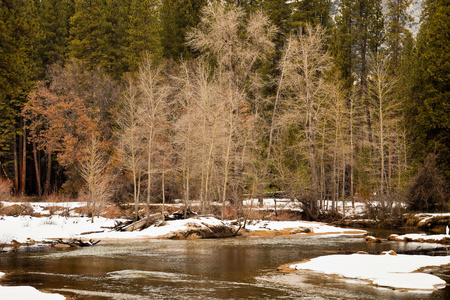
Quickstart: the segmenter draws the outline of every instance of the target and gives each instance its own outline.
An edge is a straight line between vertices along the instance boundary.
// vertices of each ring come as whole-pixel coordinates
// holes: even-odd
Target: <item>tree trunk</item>
[[[41,177],[40,170],[40,162],[39,158],[37,154],[37,150],[36,143],[35,141],[32,142],[33,148],[33,155],[35,170],[36,178],[37,190],[39,198],[41,195],[42,197]]]
[[[13,147],[14,165],[14,194],[17,195],[18,195],[19,191],[19,162],[17,150],[17,136],[15,133],[13,141]]]
[[[353,98],[351,95],[350,104],[350,195],[352,203],[352,207],[355,208],[354,193],[354,161],[355,161],[354,157],[354,153],[353,132],[353,115],[354,105]]]
[[[343,154],[342,169],[342,173],[343,171],[342,178],[342,202],[343,212],[343,216],[345,216],[345,186],[346,168],[345,157],[344,148],[342,148],[343,151],[342,156]]]
[[[47,164],[46,177],[46,181],[44,187],[44,193],[46,196],[50,195],[51,174],[52,156],[52,151],[50,150],[48,150],[47,157]]]
[[[20,181],[20,191],[21,195],[25,195],[26,179],[26,157],[27,133],[24,124],[22,124],[23,129],[22,142],[22,150],[21,148],[22,153],[21,162]]]
[[[380,132],[379,131],[380,139],[380,146],[379,144],[380,150],[380,156],[381,164],[380,169],[381,167],[380,181],[381,179],[380,186],[380,193],[384,195],[384,189],[385,183],[384,185],[385,180],[384,177],[385,173],[384,154],[384,128],[383,117],[382,100],[381,88],[379,80],[378,83],[378,87],[379,91],[378,95],[379,99],[379,112]]]
[[[226,198],[226,194],[228,182],[229,166],[230,155],[231,149],[232,140],[232,136],[234,124],[233,120],[234,116],[232,115],[233,113],[234,112],[230,111],[230,118],[231,116],[228,140],[227,146],[227,150],[225,160],[225,165],[224,170],[225,174],[223,187],[222,196],[222,213],[221,218],[223,222],[224,219],[225,208]]]
[[[150,210],[149,205],[150,207],[151,189],[152,177],[151,173],[152,171],[152,161],[151,163],[152,158],[153,144],[152,145],[153,139],[153,128],[150,128],[150,131],[147,148],[148,153],[147,156],[148,154],[147,160],[148,158],[147,165],[147,198],[146,205],[147,203],[146,210],[146,215],[149,216],[150,214]],[[148,222],[149,221],[151,219],[147,218]],[[149,226],[149,223],[146,225]]]
[[[282,68],[279,82],[278,83],[277,91],[272,112],[271,122],[269,132],[269,140],[267,152],[266,160],[263,171],[258,193],[259,195],[258,199],[259,201],[259,205],[262,206],[263,202],[263,186],[265,183],[267,173],[270,160],[272,144],[273,144],[274,127],[275,127],[276,114],[278,106],[279,99],[281,98],[281,94],[283,83],[285,69],[284,65],[285,65],[290,48],[291,43],[288,43],[288,48],[282,62]]]
[[[161,189],[162,187],[162,208],[161,212],[162,216],[162,220],[164,223],[165,219],[164,213],[165,209],[165,179],[164,162],[164,158],[163,161],[163,167],[161,183],[162,184]]]

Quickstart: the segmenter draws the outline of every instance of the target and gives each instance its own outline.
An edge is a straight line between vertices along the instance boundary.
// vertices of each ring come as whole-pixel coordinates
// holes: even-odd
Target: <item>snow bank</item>
[[[273,198],[264,198],[263,200],[262,207],[259,206],[259,199],[249,199],[243,201],[243,205],[249,207],[251,206],[254,209],[266,210],[267,209],[273,209],[282,210],[287,209],[291,210],[304,211],[301,208],[301,204],[298,200],[294,200],[286,198],[275,199]],[[358,215],[364,212],[366,208],[366,203],[360,202],[355,202],[355,208],[350,201],[345,201],[344,203],[341,201],[336,201],[335,203],[337,211],[341,213],[343,212],[343,206],[345,206],[345,215]],[[330,211],[333,204],[332,200],[324,200],[320,201],[317,201],[318,206],[320,204],[325,208],[329,209]]]
[[[59,294],[50,294],[41,292],[34,288],[29,286],[0,286],[0,298],[3,300],[18,300],[22,299],[45,300],[59,300],[66,299],[65,297]],[[0,278],[4,276],[4,273],[0,272]]]
[[[94,223],[91,222],[91,218],[83,217],[76,217],[76,218],[56,216],[48,217],[34,217],[26,216],[12,217],[4,216],[0,218],[0,244],[9,244],[14,240],[20,243],[25,243],[31,241],[44,241],[50,239],[71,239],[75,238],[94,239],[138,239],[162,237],[173,232],[183,231],[191,227],[201,228],[205,228],[209,226],[227,225],[216,218],[203,218],[168,221],[165,226],[152,226],[141,231],[125,232],[120,232],[109,229],[115,225],[115,220],[98,217],[94,218]]]
[[[422,268],[436,266],[446,265],[450,264],[450,256],[397,255],[390,255],[385,253],[385,255],[354,254],[350,255],[334,255],[318,257],[306,262],[290,265],[289,267],[296,270],[309,270],[322,273],[329,275],[333,275],[362,280],[366,280],[378,286],[400,289],[417,290],[432,291],[436,289],[445,287],[446,282],[438,277],[430,274],[414,272]]]
[[[159,225],[154,225],[141,231],[125,232],[119,232],[107,228],[112,228],[115,224],[115,220],[98,217],[94,218],[94,223],[91,222],[91,218],[83,217],[64,217],[60,216],[42,217],[21,216],[15,217],[4,216],[0,218],[0,244],[9,244],[14,240],[20,243],[24,243],[32,241],[40,242],[50,239],[72,239],[76,238],[105,240],[110,239],[129,239],[164,238],[173,233],[178,232],[182,232],[192,228],[199,229],[210,228],[216,226],[224,226],[231,227],[231,221],[224,222],[212,217],[191,218],[191,219],[168,221],[163,226]],[[246,226],[249,231],[270,231],[293,230],[297,233],[301,232],[319,234],[363,234],[367,231],[335,227],[318,222],[296,221],[258,221]]]
[[[215,218],[209,217],[201,217],[199,218],[195,218],[179,220],[169,221],[166,222],[167,225],[161,226],[156,225],[152,226],[140,231],[126,232],[110,231],[106,231],[102,233],[98,233],[90,234],[85,236],[86,238],[99,239],[137,239],[154,238],[163,237],[171,233],[187,230],[189,228],[195,227],[198,228],[205,228],[211,226],[222,226],[227,224]]]
[[[417,234],[412,234],[398,235],[394,234],[389,236],[388,240],[394,241],[413,242],[419,242],[423,243],[424,242],[431,243],[450,244],[450,235],[444,234],[429,235],[416,233]]]
[[[268,230],[305,229],[309,229],[304,233],[327,234],[353,234],[357,233],[362,234],[368,233],[366,231],[348,228],[341,228],[325,224],[320,222],[298,221],[258,221],[246,226],[246,229],[253,231],[264,230]]]
[[[1,201],[1,206],[6,207],[16,205],[25,205],[30,206],[35,214],[47,215],[47,216],[60,214],[67,213],[72,217],[79,216],[79,213],[76,213],[75,210],[77,208],[81,208],[86,206],[86,202],[17,202]]]
[[[40,217],[22,216],[16,217],[2,216],[0,219],[0,242],[5,244],[10,243],[14,240],[20,243],[25,243],[30,240],[39,241],[43,241],[47,239],[56,238],[69,239],[79,237],[81,233],[95,231],[104,231],[104,227],[113,227],[116,221],[100,217],[94,219],[94,223],[91,222],[91,218],[84,217],[70,218],[58,216],[46,217]]]

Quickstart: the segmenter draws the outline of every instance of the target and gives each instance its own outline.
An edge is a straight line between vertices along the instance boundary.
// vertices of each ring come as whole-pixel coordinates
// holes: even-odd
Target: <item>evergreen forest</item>
[[[333,213],[339,200],[351,205],[358,201],[376,201],[389,208],[406,207],[413,211],[443,211],[448,209],[450,174],[450,0],[425,0],[418,34],[408,31],[410,0],[341,0],[338,6],[330,0],[256,0],[252,1],[160,0],[1,0],[0,5],[0,194],[44,198],[64,196],[90,203],[93,215],[101,203],[134,203],[137,220],[139,204],[164,203],[179,199],[188,206],[192,200],[200,201],[203,214],[216,213],[225,218],[232,209],[238,212],[243,199],[279,196],[300,201],[307,219],[320,220]],[[219,203],[220,210],[215,212],[212,203]]]

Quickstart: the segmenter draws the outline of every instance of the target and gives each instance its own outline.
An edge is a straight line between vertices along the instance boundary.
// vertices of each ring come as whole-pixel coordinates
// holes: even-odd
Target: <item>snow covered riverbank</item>
[[[399,255],[391,251],[391,254],[387,253],[381,253],[385,255],[354,254],[350,255],[333,255],[318,257],[305,262],[289,265],[289,268],[298,271],[310,271],[322,273],[326,275],[338,276],[348,279],[356,279],[364,281],[375,286],[386,287],[396,289],[423,291],[429,292],[446,286],[446,282],[438,277],[430,274],[419,272],[419,270],[429,267],[443,266],[450,264],[450,256]]]
[[[231,225],[232,221],[221,221],[212,217],[193,218],[182,220],[168,221],[163,224],[154,225],[141,231],[123,232],[113,230],[116,220],[97,217],[92,224],[90,217],[64,217],[60,216],[42,217],[20,216],[16,217],[2,216],[0,220],[0,244],[10,244],[14,241],[22,244],[45,241],[49,239],[81,239],[86,240],[90,239],[113,240],[133,240],[155,238],[176,238],[176,233],[186,233],[190,230],[198,232],[204,231],[208,228],[229,228],[230,232],[229,237],[237,230],[238,226]],[[291,221],[251,221],[241,232],[247,235],[259,235],[262,231],[268,235],[310,234],[365,234],[366,231],[331,226],[321,222]]]
[[[409,242],[431,243],[433,243],[446,244],[446,245],[450,244],[450,235],[444,234],[427,235],[422,233],[417,233],[415,234],[409,234],[401,235],[393,234],[388,237],[388,240],[392,241]]]
[[[265,232],[271,232],[277,235],[287,235],[298,234],[303,235],[310,234],[308,235],[317,234],[330,234],[334,235],[347,234],[366,234],[367,231],[359,229],[346,228],[342,228],[329,225],[325,223],[320,222],[300,221],[269,221],[258,220],[249,223],[251,224],[246,225],[246,229],[249,231],[247,235],[258,235]]]

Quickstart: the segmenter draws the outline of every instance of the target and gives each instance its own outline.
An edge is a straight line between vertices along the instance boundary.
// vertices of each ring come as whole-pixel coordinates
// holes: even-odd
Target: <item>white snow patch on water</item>
[[[65,297],[59,294],[52,294],[44,293],[39,291],[33,287],[27,286],[0,286],[0,295],[2,300],[18,300],[22,299],[45,300],[59,300],[66,299]]]
[[[450,256],[399,255],[381,255],[354,254],[350,255],[334,255],[318,257],[306,262],[292,265],[289,267],[298,270],[309,270],[322,273],[329,275],[333,275],[362,280],[367,280],[377,286],[400,289],[432,291],[436,289],[445,287],[446,282],[438,277],[430,274],[415,272],[421,268],[445,265],[450,264]]]

